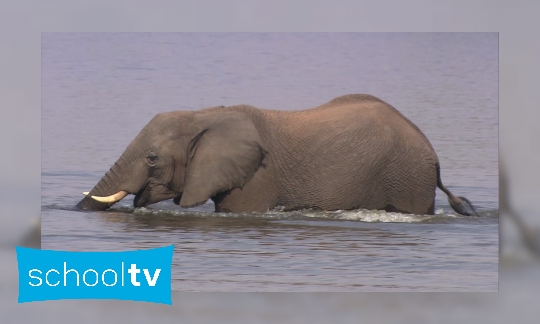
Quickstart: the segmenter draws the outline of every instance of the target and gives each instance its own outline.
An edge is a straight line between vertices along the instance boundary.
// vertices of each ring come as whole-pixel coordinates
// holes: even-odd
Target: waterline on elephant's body
[[[482,210],[479,217],[469,217],[460,215],[452,211],[449,206],[436,208],[434,215],[422,215],[387,212],[383,210],[365,210],[367,209],[326,211],[307,209],[292,211],[286,211],[282,208],[278,207],[264,213],[234,213],[214,212],[214,202],[209,201],[202,205],[191,209],[180,208],[171,201],[157,203],[147,207],[135,208],[128,203],[121,203],[112,207],[108,212],[121,212],[127,218],[130,214],[143,217],[161,218],[178,217],[186,219],[193,218],[202,218],[211,219],[215,218],[246,219],[259,219],[276,220],[289,222],[309,220],[331,222],[338,226],[340,222],[345,221],[372,223],[408,223],[412,224],[443,223],[482,223],[498,216],[498,210]],[[58,207],[50,206],[55,209]]]

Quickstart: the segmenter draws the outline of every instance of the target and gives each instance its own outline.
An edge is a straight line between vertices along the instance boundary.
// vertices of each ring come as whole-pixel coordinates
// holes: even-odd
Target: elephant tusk
[[[83,195],[87,196],[89,193],[90,192],[83,192]]]
[[[91,196],[91,198],[97,201],[104,203],[114,203],[119,201],[128,195],[128,192],[122,190],[112,195],[104,197],[96,196]]]

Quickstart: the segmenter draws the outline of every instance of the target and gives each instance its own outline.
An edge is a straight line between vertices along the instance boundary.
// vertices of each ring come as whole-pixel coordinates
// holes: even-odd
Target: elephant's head
[[[145,126],[112,167],[86,196],[77,204],[78,208],[88,210],[105,210],[128,194],[135,194],[134,207],[142,207],[164,200],[174,198],[174,202],[185,208],[197,206],[219,193],[242,186],[250,180],[261,164],[266,153],[257,130],[248,115],[242,112],[232,111],[211,110],[199,112],[174,112],[158,114]]]

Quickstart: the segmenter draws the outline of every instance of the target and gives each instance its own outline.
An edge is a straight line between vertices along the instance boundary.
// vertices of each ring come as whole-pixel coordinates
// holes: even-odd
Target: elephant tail
[[[471,202],[467,198],[463,197],[457,197],[452,194],[442,183],[440,173],[440,166],[438,162],[436,163],[437,181],[437,187],[441,189],[448,197],[448,201],[453,210],[462,215],[469,216],[479,216]]]

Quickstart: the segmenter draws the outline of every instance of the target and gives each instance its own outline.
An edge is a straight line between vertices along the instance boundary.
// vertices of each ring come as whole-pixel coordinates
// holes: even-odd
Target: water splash
[[[480,217],[463,216],[455,213],[447,205],[447,208],[441,207],[436,209],[434,215],[426,215],[406,214],[394,212],[387,212],[383,210],[367,210],[365,209],[349,210],[324,211],[308,209],[293,211],[285,211],[284,208],[279,206],[271,210],[264,213],[224,213],[214,212],[214,206],[212,202],[208,202],[198,207],[190,209],[183,209],[169,202],[161,202],[147,207],[135,208],[129,203],[120,203],[114,206],[104,213],[113,212],[131,214],[143,216],[165,216],[188,217],[208,217],[265,219],[282,220],[290,219],[293,220],[321,220],[354,221],[373,223],[434,223],[453,222],[457,220],[470,220],[474,219],[479,220],[489,218],[498,218],[498,210],[486,210],[480,212]],[[43,206],[49,209],[72,210],[76,210],[72,207],[55,205]]]
[[[373,222],[394,223],[420,223],[436,221],[450,221],[457,218],[461,218],[466,219],[467,217],[446,212],[442,209],[438,209],[434,215],[425,215],[405,214],[394,212],[389,212],[378,210],[367,210],[363,209],[347,211],[340,210],[332,211],[321,211],[308,209],[295,211],[283,211],[282,207],[263,213],[218,213],[206,210],[199,210],[195,211],[180,209],[159,208],[155,209],[150,207],[133,209],[132,207],[125,207],[120,210],[131,212],[136,215],[151,215],[156,216],[163,215],[187,217],[214,217],[237,218],[287,219],[307,219],[330,220],[355,221],[375,223]]]

